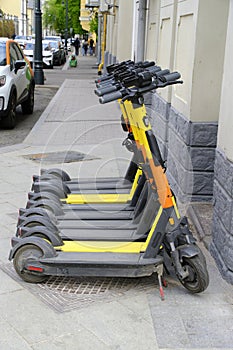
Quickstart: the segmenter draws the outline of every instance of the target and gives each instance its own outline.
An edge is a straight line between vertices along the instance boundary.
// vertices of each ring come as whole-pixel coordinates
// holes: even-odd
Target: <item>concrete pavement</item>
[[[105,280],[99,279],[53,279],[46,285],[29,285],[21,281],[16,275],[8,258],[10,247],[10,240],[15,231],[18,208],[25,206],[27,193],[30,188],[32,174],[38,174],[41,167],[63,167],[73,177],[114,176],[123,175],[130,155],[120,146],[125,135],[121,129],[119,121],[119,111],[115,103],[104,106],[99,105],[97,97],[93,94],[95,57],[80,57],[78,68],[68,69],[69,78],[63,83],[35,126],[22,144],[0,149],[0,207],[2,227],[0,237],[0,350],[27,349],[39,350],[72,349],[85,350],[91,349],[137,350],[141,349],[180,350],[197,349],[208,350],[233,349],[233,288],[222,279],[212,258],[202,242],[198,242],[206,257],[210,276],[210,284],[207,290],[199,295],[192,295],[183,288],[173,275],[168,277],[168,287],[165,291],[165,302],[160,301],[157,281],[155,277],[136,280],[118,279]],[[71,158],[80,153],[84,154],[84,162],[72,161],[66,164],[64,154],[71,154]],[[58,154],[57,163],[50,163],[43,155],[48,155],[53,152]],[[81,75],[86,78],[80,80]]]

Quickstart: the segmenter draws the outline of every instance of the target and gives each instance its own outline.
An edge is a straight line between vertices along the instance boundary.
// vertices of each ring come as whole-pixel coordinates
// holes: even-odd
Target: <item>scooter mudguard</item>
[[[198,255],[199,254],[199,250],[197,246],[194,244],[186,244],[188,245],[183,245],[176,248],[177,249],[179,253],[179,257],[182,262],[183,257],[190,258],[191,258]]]
[[[32,223],[34,227],[36,223],[37,226],[43,226],[49,228],[47,229],[51,228],[51,230],[56,230],[57,228],[57,224],[50,218],[39,215],[32,215],[34,216],[24,217],[22,216],[18,218],[18,227],[20,228],[21,226],[28,227],[32,226]]]
[[[26,205],[26,208],[46,208],[51,210],[54,215],[59,216],[64,215],[64,213],[60,205],[59,207],[55,202],[49,200],[43,199],[45,200],[32,201],[34,200],[29,200]]]
[[[56,229],[56,231],[54,230],[52,230],[46,227],[40,226],[35,226],[33,227],[20,227],[17,229],[16,236],[17,237],[23,238],[35,236],[39,234],[39,235],[43,235],[44,239],[50,241],[53,246],[61,246],[63,245],[63,241],[59,234],[61,233]]]
[[[49,258],[54,257],[58,254],[51,244],[47,242],[43,239],[39,237],[27,237],[22,239],[22,238],[13,237],[11,241],[12,247],[12,248],[9,255],[9,260],[11,260],[14,258],[15,254],[19,248],[23,247],[23,246],[31,244],[36,246],[40,249],[42,250],[44,259],[45,258]]]

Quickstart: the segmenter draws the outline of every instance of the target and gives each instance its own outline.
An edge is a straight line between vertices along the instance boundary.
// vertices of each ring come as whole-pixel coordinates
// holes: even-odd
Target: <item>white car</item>
[[[42,43],[42,54],[43,68],[53,68],[53,53],[50,48],[46,43]],[[26,42],[25,45],[25,47],[23,51],[25,56],[30,62],[30,63],[33,68],[34,54],[35,42]]]
[[[31,36],[17,35],[16,35],[14,40],[18,42],[22,48],[22,46],[24,46],[27,41],[31,40]]]
[[[21,104],[23,114],[32,114],[34,107],[34,92],[35,84],[33,72],[28,61],[24,56],[22,51],[17,42],[9,39],[0,38],[0,126],[11,129],[16,125],[16,106]]]

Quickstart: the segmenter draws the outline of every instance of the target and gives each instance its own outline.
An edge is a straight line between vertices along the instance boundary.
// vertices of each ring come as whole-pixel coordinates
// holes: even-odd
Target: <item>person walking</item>
[[[91,38],[90,37],[89,46],[89,50],[91,57],[93,54],[94,44],[94,40]]]
[[[74,44],[75,50],[75,55],[78,56],[79,55],[80,41],[78,37],[75,39],[73,46]]]
[[[83,53],[86,57],[87,54],[88,48],[88,42],[85,40],[83,44]]]

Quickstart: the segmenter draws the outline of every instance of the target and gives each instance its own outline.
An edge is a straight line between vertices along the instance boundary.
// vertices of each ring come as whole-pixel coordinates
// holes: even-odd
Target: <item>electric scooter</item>
[[[87,240],[62,240],[62,245],[54,246],[48,241],[36,236],[22,238],[14,237],[12,241],[12,248],[9,259],[13,260],[16,271],[26,282],[40,282],[50,275],[95,276],[126,276],[130,277],[145,276],[157,272],[160,286],[161,297],[163,297],[162,280],[164,257],[164,251],[170,257],[178,277],[182,284],[193,293],[200,293],[208,287],[208,273],[203,255],[197,246],[194,238],[189,229],[187,218],[180,218],[174,197],[167,181],[163,162],[161,158],[156,140],[151,130],[150,124],[145,112],[145,108],[143,104],[143,94],[154,89],[174,83],[178,74],[171,76],[171,80],[163,82],[159,80],[151,81],[141,87],[134,86],[130,88],[123,86],[120,91],[103,95],[100,99],[101,104],[120,99],[122,109],[126,109],[133,131],[133,135],[139,135],[137,141],[140,145],[141,153],[140,164],[149,181],[147,182],[151,192],[154,203],[153,220],[145,237],[141,237],[136,241],[123,241],[117,237],[115,241],[110,239],[98,240],[98,234],[95,239]],[[137,123],[133,124],[136,118]]]

